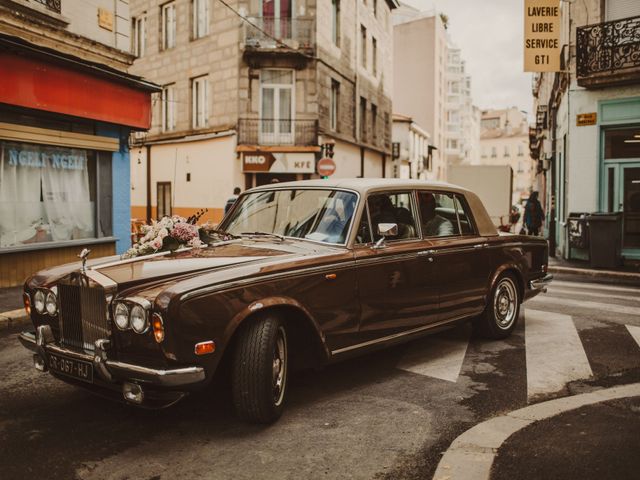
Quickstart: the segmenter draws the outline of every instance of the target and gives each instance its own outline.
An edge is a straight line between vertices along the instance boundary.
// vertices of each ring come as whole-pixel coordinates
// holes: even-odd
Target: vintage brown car
[[[24,297],[36,331],[22,333],[19,340],[34,353],[35,367],[65,381],[142,406],[164,407],[209,384],[217,372],[227,371],[235,409],[241,418],[259,423],[277,420],[284,407],[289,370],[326,364],[423,335],[471,319],[478,333],[497,340],[508,336],[516,326],[521,302],[543,291],[552,278],[547,274],[548,246],[544,239],[498,233],[476,194],[450,184],[384,179],[346,179],[291,182],[253,188],[242,195],[219,226],[219,239],[208,246],[125,259],[114,257],[58,267],[37,273],[26,281]]]

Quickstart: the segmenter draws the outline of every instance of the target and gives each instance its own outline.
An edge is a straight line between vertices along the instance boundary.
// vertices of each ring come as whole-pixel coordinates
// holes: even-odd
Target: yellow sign
[[[112,12],[105,9],[99,8],[98,11],[98,22],[100,27],[113,32],[113,26],[114,18]]]
[[[561,52],[560,37],[560,0],[525,0],[524,44],[524,72],[555,72],[560,71],[560,56]]]
[[[595,112],[591,112],[593,113],[589,113],[577,114],[576,119],[576,125],[579,126],[583,126],[596,125],[597,121],[597,113]]]

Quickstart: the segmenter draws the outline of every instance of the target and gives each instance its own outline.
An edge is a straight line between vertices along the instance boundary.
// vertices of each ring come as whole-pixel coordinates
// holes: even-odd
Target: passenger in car
[[[420,205],[422,226],[423,234],[428,237],[438,237],[454,235],[454,231],[453,224],[447,219],[441,216],[436,213],[436,201],[433,194],[425,192],[421,192],[418,196]]]

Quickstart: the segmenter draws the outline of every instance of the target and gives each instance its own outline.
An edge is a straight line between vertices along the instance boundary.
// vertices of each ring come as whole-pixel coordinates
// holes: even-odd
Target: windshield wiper
[[[274,233],[255,231],[257,232],[243,232],[239,235],[244,236],[266,236],[273,237],[277,238],[282,241],[285,241],[285,236],[278,234]]]

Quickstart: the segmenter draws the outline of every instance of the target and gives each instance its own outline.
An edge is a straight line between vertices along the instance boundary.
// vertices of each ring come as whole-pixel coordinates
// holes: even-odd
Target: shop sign
[[[597,121],[597,114],[598,113],[594,112],[589,113],[577,114],[576,119],[576,126],[585,126],[596,125]]]
[[[560,56],[561,52],[560,37],[560,0],[525,0],[524,39],[524,72],[560,72]]]
[[[314,173],[315,169],[315,163],[314,154],[310,152],[301,153],[279,152],[248,152],[243,154],[243,158],[242,168],[244,173]]]
[[[37,168],[45,168],[49,166],[55,169],[70,170],[85,170],[87,162],[86,153],[81,150],[57,148],[53,149],[46,148],[14,146],[7,146],[5,150],[8,158],[7,164],[14,167]]]
[[[336,168],[336,164],[332,159],[328,158],[323,158],[318,161],[317,168],[317,173],[322,176],[330,176],[335,172]]]

